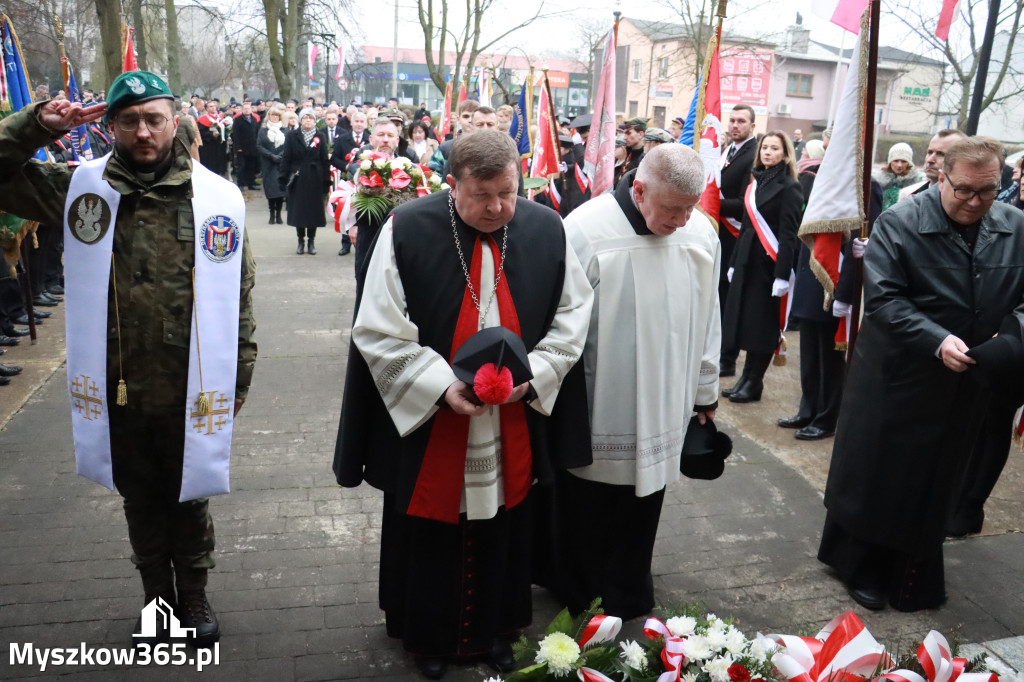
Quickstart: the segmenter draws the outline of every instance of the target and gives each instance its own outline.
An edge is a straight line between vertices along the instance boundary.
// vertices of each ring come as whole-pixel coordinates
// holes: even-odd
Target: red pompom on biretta
[[[499,368],[493,363],[485,363],[475,373],[473,385],[474,392],[485,404],[496,405],[503,404],[510,396],[514,388],[512,374],[508,367]]]

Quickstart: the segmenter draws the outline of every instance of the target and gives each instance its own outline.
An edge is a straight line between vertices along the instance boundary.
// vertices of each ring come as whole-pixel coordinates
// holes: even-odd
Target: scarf
[[[752,175],[757,181],[757,194],[760,194],[762,190],[766,187],[778,176],[784,171],[788,171],[788,164],[781,162],[773,166],[752,170]]]
[[[276,147],[283,146],[285,137],[281,129],[283,124],[280,122],[268,122],[267,127],[267,139]]]
[[[311,130],[307,131],[299,127],[302,134],[305,144],[309,146],[313,138],[316,134],[317,130],[315,128]]]

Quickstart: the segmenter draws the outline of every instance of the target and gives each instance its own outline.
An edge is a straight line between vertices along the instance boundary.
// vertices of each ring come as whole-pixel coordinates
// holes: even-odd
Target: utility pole
[[[969,114],[965,128],[965,133],[970,136],[976,135],[983,101],[984,99],[987,76],[1000,6],[1000,0],[989,0],[989,13],[983,40],[979,54],[979,62]]]

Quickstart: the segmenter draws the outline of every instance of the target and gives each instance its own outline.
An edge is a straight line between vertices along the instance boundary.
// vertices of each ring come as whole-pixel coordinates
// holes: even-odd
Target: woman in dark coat
[[[283,106],[276,105],[267,112],[267,123],[259,129],[257,145],[261,160],[261,173],[265,195],[268,200],[270,215],[269,224],[283,224],[281,213],[285,195],[284,187],[281,182],[281,165],[286,133],[283,128],[282,119]]]
[[[729,268],[731,285],[726,303],[723,324],[723,347],[737,347],[747,352],[743,374],[733,387],[722,392],[733,402],[742,403],[760,400],[763,388],[763,378],[780,340],[780,305],[788,291],[795,258],[797,233],[802,213],[803,197],[797,178],[793,146],[785,132],[775,130],[767,132],[759,143],[752,171],[754,190],[749,189],[741,229]],[[773,255],[765,248],[755,226],[751,208],[752,201],[764,223],[764,240],[774,242]]]
[[[299,116],[299,128],[287,134],[281,167],[281,181],[286,189],[287,199],[287,223],[295,227],[298,238],[297,254],[302,254],[306,248],[306,238],[308,235],[308,251],[310,255],[316,255],[315,240],[316,229],[326,224],[325,205],[331,182],[327,139],[326,132],[315,128],[315,115],[312,109],[303,109]]]

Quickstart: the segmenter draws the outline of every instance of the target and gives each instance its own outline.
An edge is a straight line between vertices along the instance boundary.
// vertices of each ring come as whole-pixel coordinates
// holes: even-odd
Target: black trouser
[[[213,554],[215,542],[213,523],[208,511],[208,499],[179,502],[184,454],[185,431],[181,413],[153,415],[112,405],[110,416],[111,452],[115,487],[122,497],[132,551],[132,561],[139,570],[146,595],[150,596],[168,592],[176,583],[179,590],[205,588],[208,570],[215,565]]]
[[[958,492],[956,504],[952,505],[954,517],[960,515],[971,515],[982,511],[985,502],[994,488],[1008,459],[1012,434],[1011,429],[1015,408],[997,407],[993,406],[989,411],[973,449]]]
[[[22,290],[21,284],[18,277],[12,277],[6,276],[0,279],[0,307],[2,307],[7,317],[13,320],[27,314],[24,297]],[[2,274],[8,274],[6,267]],[[0,268],[6,266],[5,262]]]
[[[302,227],[295,227],[296,231],[299,241],[303,240],[307,236],[310,241],[314,241],[316,235],[317,227],[310,227],[306,228]]]
[[[799,416],[810,420],[810,425],[828,431],[834,431],[838,418],[844,381],[844,353],[835,349],[835,335],[840,319],[832,317],[829,321],[823,321],[800,318],[800,377],[802,393],[799,410]]]
[[[237,165],[238,185],[242,187],[250,187],[254,185],[255,181],[255,177],[259,169],[259,158],[254,156],[239,154],[236,157],[238,163]]]
[[[284,201],[284,197],[274,198],[268,199],[268,203],[271,214],[275,216],[279,219],[283,206]]]

